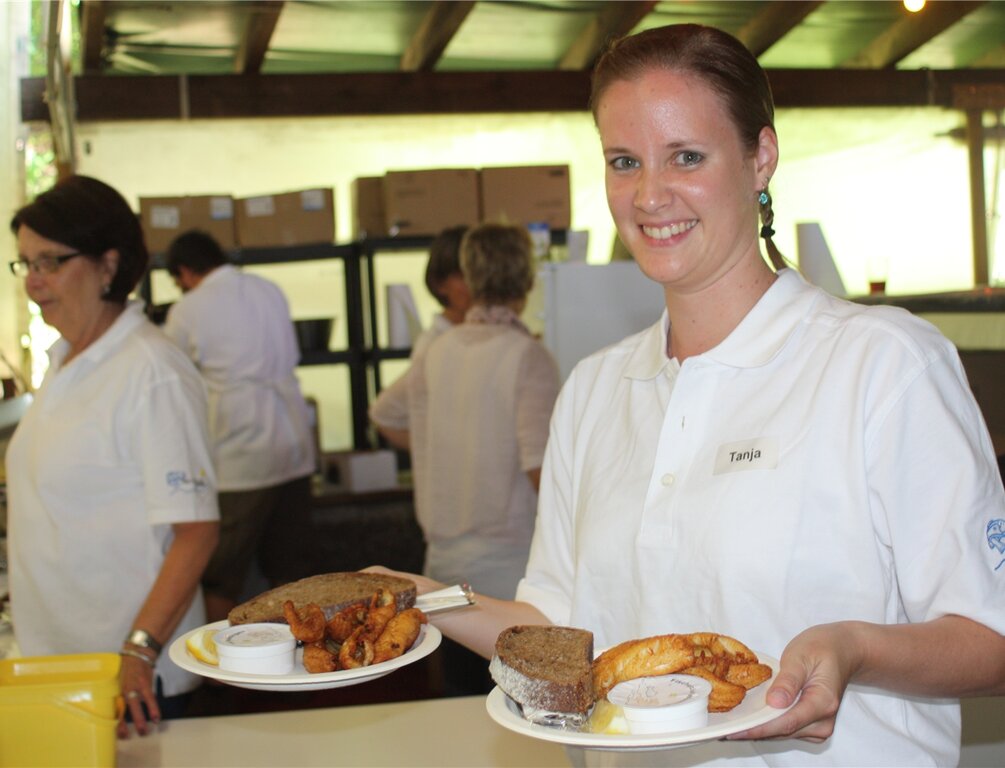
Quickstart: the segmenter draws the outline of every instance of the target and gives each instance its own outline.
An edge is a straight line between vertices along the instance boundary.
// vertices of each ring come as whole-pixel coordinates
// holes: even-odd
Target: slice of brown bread
[[[537,714],[526,710],[540,710],[546,713],[586,714],[593,705],[592,681],[593,635],[588,631],[569,627],[523,625],[507,628],[497,638],[494,655],[490,664],[490,673],[500,689],[524,708],[524,714],[536,722],[540,720]]]
[[[227,617],[231,625],[258,622],[285,623],[282,606],[286,600],[291,600],[298,609],[313,602],[322,608],[328,620],[337,612],[353,604],[366,602],[380,587],[394,592],[397,607],[399,611],[414,605],[417,587],[413,581],[399,577],[376,573],[362,572],[337,572],[313,576],[280,586],[259,595],[231,610]]]

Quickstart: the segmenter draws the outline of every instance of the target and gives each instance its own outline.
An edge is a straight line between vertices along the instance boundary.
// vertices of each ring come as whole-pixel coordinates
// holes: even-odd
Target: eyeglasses
[[[19,278],[26,277],[32,272],[44,274],[51,274],[57,272],[66,261],[85,254],[79,251],[57,256],[42,256],[30,261],[21,259],[9,262],[9,267],[12,274]]]

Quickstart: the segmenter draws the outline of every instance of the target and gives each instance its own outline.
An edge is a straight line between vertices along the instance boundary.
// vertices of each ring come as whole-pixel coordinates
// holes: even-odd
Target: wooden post
[[[973,269],[975,286],[987,285],[989,281],[989,257],[985,192],[983,111],[979,109],[968,109],[966,113],[967,125],[967,140],[970,186]]]

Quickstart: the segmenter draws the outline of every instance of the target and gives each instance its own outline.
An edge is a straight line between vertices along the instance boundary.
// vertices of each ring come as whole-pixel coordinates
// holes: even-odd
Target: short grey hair
[[[497,223],[485,223],[468,231],[461,244],[461,269],[475,302],[493,305],[504,304],[525,298],[533,286],[534,276],[531,239],[527,229],[521,226]]]

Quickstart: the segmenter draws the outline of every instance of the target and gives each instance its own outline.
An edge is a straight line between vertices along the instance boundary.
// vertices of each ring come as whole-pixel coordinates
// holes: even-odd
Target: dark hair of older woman
[[[98,261],[107,251],[118,251],[118,267],[102,300],[123,305],[148,268],[149,258],[139,219],[119,192],[101,180],[81,175],[74,175],[63,180],[18,211],[11,221],[11,230],[16,234],[23,225],[45,238],[66,245],[82,253],[85,258]]]

